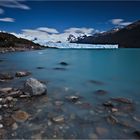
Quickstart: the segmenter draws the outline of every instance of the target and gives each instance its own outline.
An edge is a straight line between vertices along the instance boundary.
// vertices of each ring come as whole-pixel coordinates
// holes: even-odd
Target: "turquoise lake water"
[[[101,102],[105,101],[111,97],[126,97],[135,101],[138,105],[139,108],[140,96],[140,49],[114,49],[116,50],[111,49],[101,50],[83,49],[79,50],[75,49],[48,49],[44,50],[24,52],[19,52],[3,54],[0,55],[0,60],[5,60],[0,63],[0,72],[9,72],[14,73],[17,71],[22,71],[26,70],[31,72],[33,74],[28,77],[34,77],[38,79],[49,83],[47,84],[48,88],[48,96],[53,98],[53,100],[57,99],[62,100],[67,94],[74,94],[82,96],[85,100],[93,105],[97,105]],[[8,84],[16,87],[22,87],[24,82],[27,77],[20,79],[16,79]],[[95,94],[95,90],[105,90],[107,93],[104,95],[99,95]],[[132,138],[134,137],[120,136],[114,129],[114,134],[115,138]],[[63,66],[58,63],[63,61],[68,63],[68,66]],[[102,84],[88,82],[92,80],[102,83]],[[70,107],[66,107],[71,113],[74,109]],[[53,69],[56,68],[65,68],[61,70]],[[37,67],[44,67],[44,69],[37,69]],[[137,113],[139,116],[140,112],[138,108]],[[87,138],[85,133],[82,138]],[[5,87],[5,84],[1,84],[2,87]],[[114,138],[112,135],[108,138]]]
[[[87,93],[101,88],[109,91],[109,96],[119,96],[121,95],[139,100],[140,100],[140,78],[139,74],[140,70],[140,49],[135,49],[101,50],[81,50],[49,49],[45,49],[47,50],[13,53],[0,55],[0,59],[4,59],[4,62],[0,64],[0,71],[8,71],[13,72],[23,70],[27,70],[32,72],[32,76],[40,79],[50,81],[51,86],[61,87],[65,87],[76,90],[80,92]],[[96,80],[105,83],[101,86],[93,85],[88,84],[88,80]],[[66,62],[70,65],[66,66],[62,66],[58,63],[62,61]],[[52,70],[57,67],[60,68],[62,67],[67,69],[65,70]],[[39,70],[35,68],[40,66],[45,68]]]

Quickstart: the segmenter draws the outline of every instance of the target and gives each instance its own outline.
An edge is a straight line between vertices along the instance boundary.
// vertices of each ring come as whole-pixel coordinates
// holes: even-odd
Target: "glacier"
[[[48,47],[64,49],[72,48],[79,49],[116,49],[118,48],[118,44],[113,44],[115,45],[109,44],[83,44],[75,43],[71,43],[67,41],[59,43],[50,41],[48,40],[38,39],[40,38],[34,39],[34,37],[32,36],[22,34],[10,33],[12,34],[19,38],[23,38],[33,41],[35,43],[37,43],[44,46]]]
[[[45,46],[58,48],[63,49],[75,48],[78,49],[117,49],[118,48],[118,44],[112,45],[111,43],[110,45],[106,44],[84,44],[70,43],[66,42],[60,43],[57,43],[49,42],[45,44]]]

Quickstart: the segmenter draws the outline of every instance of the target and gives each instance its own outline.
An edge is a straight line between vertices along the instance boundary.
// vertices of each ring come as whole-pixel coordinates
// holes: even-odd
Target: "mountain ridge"
[[[79,39],[75,42],[73,43],[78,43],[95,44],[118,44],[120,48],[140,48],[140,20],[139,20],[135,22],[127,26],[126,26],[123,28],[118,29],[115,31],[112,30],[111,32],[109,29],[109,31],[102,33],[99,34],[95,36],[94,35],[92,36],[88,36],[87,38],[87,36],[82,39]]]
[[[4,32],[0,32],[0,52],[2,53],[6,52],[23,51],[30,50],[41,49],[44,47],[40,45],[29,40],[22,38],[18,38],[14,35],[9,33]]]

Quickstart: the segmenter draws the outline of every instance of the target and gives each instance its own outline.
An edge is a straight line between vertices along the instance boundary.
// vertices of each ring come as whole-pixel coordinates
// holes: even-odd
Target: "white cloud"
[[[0,6],[3,7],[13,8],[17,8],[27,10],[31,9],[30,8],[30,7],[24,4],[23,3],[24,0],[0,0]]]
[[[92,28],[77,28],[73,27],[73,28],[66,29],[65,32],[67,33],[71,33],[84,34],[91,34],[96,31]]]
[[[45,41],[43,40],[47,41],[51,41],[55,42],[60,41],[65,42],[69,36],[71,34],[72,34],[76,37],[83,35],[91,35],[96,32],[98,32],[98,31],[92,28],[75,28],[75,27],[64,30],[64,32],[60,33],[55,29],[53,28],[44,27],[40,27],[36,29],[24,29],[22,30],[22,34],[31,38],[38,38],[40,40]]]
[[[43,27],[40,27],[36,29],[43,32],[51,33],[55,33],[53,34],[58,33],[59,33],[56,29],[52,28]]]
[[[125,19],[111,19],[110,21],[113,25],[122,26],[126,26],[132,23],[133,22],[127,22],[123,20]]]
[[[3,22],[14,22],[15,20],[15,19],[8,17],[4,18],[0,18],[0,21]]]
[[[4,10],[0,8],[0,14],[3,14],[4,12]]]

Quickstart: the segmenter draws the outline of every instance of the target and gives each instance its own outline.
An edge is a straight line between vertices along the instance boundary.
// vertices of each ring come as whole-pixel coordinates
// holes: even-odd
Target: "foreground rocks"
[[[27,112],[20,110],[18,111],[16,111],[12,116],[14,120],[18,122],[22,122],[26,121],[29,117],[30,116]]]
[[[32,73],[29,72],[21,71],[20,72],[16,72],[15,76],[18,77],[23,77],[28,76]]]
[[[0,80],[10,80],[14,79],[14,75],[13,77],[10,73],[1,73],[0,76]]]
[[[38,79],[32,78],[31,78],[27,79],[27,81],[25,82],[24,89],[24,94],[31,96],[42,95],[47,93],[47,89],[46,85],[37,80]]]
[[[96,104],[86,101],[86,98],[82,97],[76,92],[69,92],[69,90],[64,90],[66,94],[61,98],[57,98],[57,96],[47,97],[47,96],[39,98],[37,95],[47,94],[47,88],[45,84],[34,78],[30,78],[25,81],[23,88],[16,89],[11,86],[0,88],[0,133],[2,129],[3,130],[12,132],[12,135],[16,137],[13,138],[19,138],[20,136],[15,134],[22,131],[24,127],[25,135],[29,129],[29,137],[34,133],[43,133],[42,138],[45,138],[51,133],[47,134],[45,133],[48,132],[54,133],[49,138],[53,138],[53,135],[57,138],[61,138],[60,135],[64,138],[70,136],[72,132],[74,134],[71,138],[82,138],[83,135],[87,138],[100,138],[98,139],[105,138],[110,138],[107,136],[117,137],[110,135],[110,128],[113,128],[113,132],[114,134],[118,134],[114,132],[114,131],[119,130],[117,131],[121,132],[120,137],[121,139],[121,134],[126,132],[125,136],[128,134],[134,138],[139,138],[140,132],[138,128],[129,121],[131,119],[135,123],[140,123],[139,115],[134,114],[135,106],[135,102],[129,99],[122,97],[118,97],[101,100]],[[97,90],[98,94],[105,95],[104,90]],[[25,138],[24,137],[21,132],[21,137]],[[59,94],[59,91],[56,92]],[[31,96],[35,96],[34,98]],[[20,106],[18,106],[20,102]],[[92,132],[89,130],[93,130]]]
[[[63,62],[58,63],[61,65],[66,66],[69,64],[67,63],[62,61]]]

